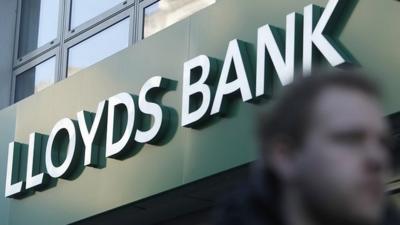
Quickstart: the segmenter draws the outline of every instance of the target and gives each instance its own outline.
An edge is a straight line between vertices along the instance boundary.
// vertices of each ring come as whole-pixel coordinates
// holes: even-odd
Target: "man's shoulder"
[[[398,209],[393,202],[390,202],[387,206],[385,212],[385,218],[384,225],[400,225],[400,217]]]
[[[273,200],[270,201],[256,191],[254,186],[247,183],[236,188],[231,192],[222,198],[218,204],[216,214],[216,225],[279,225],[276,222],[276,218],[278,218],[277,212]]]
[[[260,190],[253,184],[247,182],[239,186],[229,193],[224,196],[218,203],[217,208],[214,215],[215,219],[215,225],[282,225],[284,216],[282,215],[281,208],[281,203],[279,195],[274,189],[268,188]],[[387,204],[384,217],[383,225],[400,225],[400,215],[397,207],[393,204]]]

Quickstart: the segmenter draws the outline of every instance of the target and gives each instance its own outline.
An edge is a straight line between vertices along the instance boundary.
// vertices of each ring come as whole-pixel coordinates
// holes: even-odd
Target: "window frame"
[[[65,18],[63,27],[65,36],[63,41],[68,41],[82,34],[96,26],[101,24],[111,18],[123,12],[128,8],[135,4],[136,0],[126,0],[113,7],[106,11],[83,23],[72,29],[70,29],[71,20],[72,0],[65,0]]]
[[[145,16],[144,12],[145,8],[146,8],[162,0],[142,0],[140,3],[139,10],[138,15],[139,13],[139,18],[138,22],[139,24],[137,28],[138,40],[143,40],[145,39],[144,34],[144,16]]]
[[[129,36],[128,47],[132,47],[134,40],[134,30],[132,25],[135,19],[134,13],[132,11],[130,6],[129,8],[122,12],[109,19],[85,32],[74,38],[66,41],[63,46],[62,53],[62,59],[60,75],[61,78],[64,79],[68,78],[67,74],[68,64],[68,50],[73,47],[86,40],[94,36],[112,26],[125,19],[129,18]]]
[[[64,0],[60,0],[58,16],[58,20],[57,37],[51,41],[40,47],[35,49],[36,50],[31,51],[20,57],[19,58],[19,54],[20,46],[19,45],[21,37],[20,34],[21,25],[22,9],[22,0],[18,0],[17,7],[17,17],[15,35],[16,38],[14,44],[14,48],[13,67],[15,68],[23,65],[27,63],[37,57],[52,49],[56,48],[61,42],[62,38],[63,23],[64,4]]]
[[[54,57],[55,57],[55,66],[54,83],[57,83],[60,79],[60,78],[57,71],[59,70],[58,66],[60,62],[60,52],[58,48],[55,48],[43,54],[29,62],[18,68],[13,71],[12,80],[12,85],[10,98],[10,102],[11,104],[15,104],[16,102],[15,98],[16,84],[16,80],[18,76],[29,70]],[[35,94],[35,92],[31,95],[31,96]],[[26,97],[27,98],[30,96]],[[24,99],[20,100],[21,101]]]

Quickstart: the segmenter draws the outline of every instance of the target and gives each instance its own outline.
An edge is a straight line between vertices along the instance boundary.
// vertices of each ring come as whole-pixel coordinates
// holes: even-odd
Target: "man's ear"
[[[282,181],[286,183],[290,183],[293,179],[293,177],[295,173],[296,167],[295,169],[296,162],[295,164],[296,156],[295,151],[290,146],[287,142],[279,141],[281,142],[275,142],[271,147],[269,151],[270,153],[269,157],[268,162],[271,167],[271,168]]]

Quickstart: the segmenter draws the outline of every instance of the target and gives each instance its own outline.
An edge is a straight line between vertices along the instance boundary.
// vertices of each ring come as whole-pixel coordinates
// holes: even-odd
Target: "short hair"
[[[381,94],[377,85],[367,78],[366,74],[360,71],[350,70],[343,70],[331,69],[333,70],[317,71],[309,74],[285,87],[281,95],[277,99],[271,110],[261,115],[258,132],[261,144],[263,148],[271,147],[270,145],[278,141],[283,141],[291,147],[296,146],[301,146],[311,124],[311,119],[314,113],[313,109],[317,99],[321,94],[325,90],[332,87],[336,87],[359,91],[369,96],[376,98],[380,98]]]

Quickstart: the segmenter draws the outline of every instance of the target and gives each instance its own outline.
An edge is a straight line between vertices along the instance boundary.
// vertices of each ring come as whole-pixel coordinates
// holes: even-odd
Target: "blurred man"
[[[393,208],[388,206],[385,194],[385,184],[389,171],[389,130],[379,103],[379,93],[375,85],[366,79],[364,75],[354,72],[333,71],[313,74],[285,88],[283,95],[278,98],[272,110],[263,117],[260,127],[261,157],[247,187],[240,189],[224,202],[219,211],[217,225],[365,225],[400,224]]]

